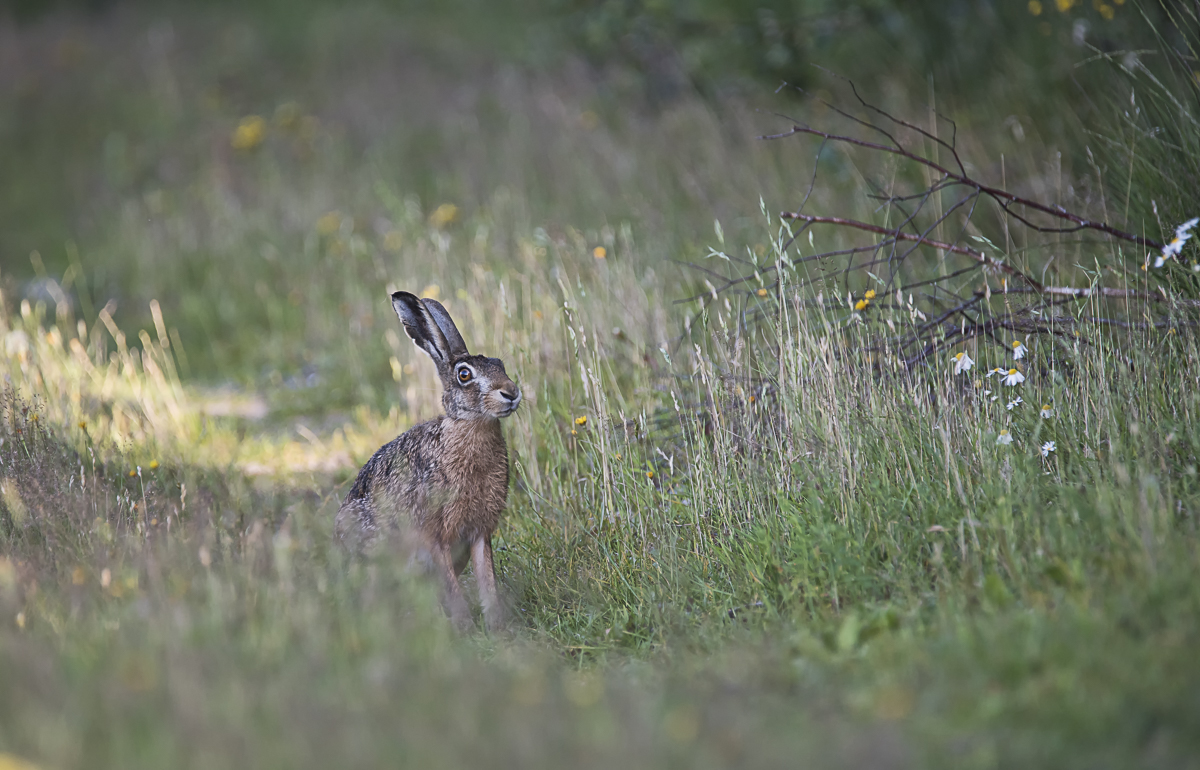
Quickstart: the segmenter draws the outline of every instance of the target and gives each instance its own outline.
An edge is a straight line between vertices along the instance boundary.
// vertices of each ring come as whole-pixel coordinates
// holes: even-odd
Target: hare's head
[[[445,308],[436,300],[419,298],[408,292],[399,291],[392,294],[392,303],[408,335],[436,364],[444,391],[442,400],[447,416],[452,419],[471,419],[481,417],[502,418],[515,412],[521,400],[520,388],[507,376],[502,360],[469,353],[462,337]]]

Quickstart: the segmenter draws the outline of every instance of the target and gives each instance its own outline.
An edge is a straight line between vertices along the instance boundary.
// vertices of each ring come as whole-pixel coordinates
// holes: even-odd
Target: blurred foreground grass
[[[1024,384],[996,402],[978,395],[985,383],[938,366],[904,376],[860,352],[864,331],[833,298],[818,311],[765,304],[781,357],[764,359],[732,308],[673,305],[699,282],[671,260],[697,260],[710,244],[771,263],[780,247],[778,211],[804,192],[803,151],[750,138],[779,124],[749,108],[780,103],[751,91],[720,106],[687,94],[657,106],[636,101],[625,70],[587,67],[563,52],[519,55],[429,20],[366,7],[334,12],[316,7],[278,24],[226,13],[122,7],[96,19],[58,18],[11,30],[4,78],[6,222],[0,364],[8,391],[0,441],[0,750],[47,767],[505,765],[1101,767],[1197,766],[1200,594],[1197,584],[1197,344],[1186,326],[1032,344]],[[505,428],[514,457],[514,489],[498,541],[498,565],[515,617],[509,637],[454,639],[428,587],[393,556],[353,563],[332,546],[330,524],[348,478],[379,444],[439,408],[435,376],[404,336],[385,298],[396,287],[443,299],[474,350],[502,357],[527,395]],[[1084,172],[1051,161],[1062,135],[1039,136],[1039,120],[1005,104],[962,120],[962,151],[1034,195],[1091,211],[1104,203]],[[870,171],[838,157],[813,198],[833,212],[863,211],[858,188]],[[896,78],[873,86],[901,107],[924,110]],[[1006,361],[983,346],[971,349],[982,370]],[[39,249],[27,270],[6,261],[17,248]]]

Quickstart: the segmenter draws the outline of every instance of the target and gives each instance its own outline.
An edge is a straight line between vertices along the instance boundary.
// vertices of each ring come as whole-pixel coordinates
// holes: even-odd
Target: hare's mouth
[[[503,390],[495,390],[491,395],[490,401],[493,408],[493,412],[496,416],[501,418],[509,416],[516,411],[522,400],[522,396],[519,390],[514,392]]]
[[[501,418],[509,416],[516,412],[520,402],[518,401],[514,402],[495,411],[496,416]]]

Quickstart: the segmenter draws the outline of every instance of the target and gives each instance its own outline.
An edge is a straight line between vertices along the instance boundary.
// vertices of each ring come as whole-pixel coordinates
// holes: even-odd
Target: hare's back
[[[381,528],[399,523],[395,518],[402,512],[410,513],[420,505],[421,490],[437,483],[441,474],[438,460],[441,441],[441,421],[436,419],[418,425],[377,450],[361,469],[335,520],[336,531],[343,540],[350,534],[372,538]]]

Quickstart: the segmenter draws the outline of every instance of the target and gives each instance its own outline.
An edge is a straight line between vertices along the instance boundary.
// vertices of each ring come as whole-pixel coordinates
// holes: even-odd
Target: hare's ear
[[[446,339],[452,356],[468,355],[468,351],[463,339],[446,309],[436,300],[424,297],[423,302]]]
[[[403,325],[406,332],[418,347],[425,351],[439,367],[448,367],[452,358],[451,348],[437,323],[423,302],[410,292],[398,291],[392,294],[392,304]]]

